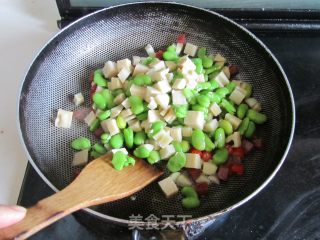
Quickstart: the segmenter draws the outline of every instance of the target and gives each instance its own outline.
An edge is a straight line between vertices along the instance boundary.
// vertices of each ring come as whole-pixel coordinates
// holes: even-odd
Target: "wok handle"
[[[0,240],[7,240],[11,239],[20,240],[26,239],[40,230],[62,218],[69,214],[87,206],[88,205],[93,205],[88,201],[84,201],[83,197],[78,197],[80,193],[76,198],[72,189],[68,187],[63,190],[55,194],[40,201],[32,207],[27,209],[26,215],[24,219],[17,223],[8,227],[0,229]]]

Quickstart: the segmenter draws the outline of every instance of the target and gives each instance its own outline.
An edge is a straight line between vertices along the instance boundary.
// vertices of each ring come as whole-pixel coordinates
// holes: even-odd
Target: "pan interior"
[[[292,112],[289,92],[284,77],[272,58],[259,43],[247,33],[219,16],[202,10],[175,4],[149,4],[130,5],[104,10],[81,20],[63,31],[48,43],[35,60],[26,77],[22,90],[19,108],[21,129],[24,141],[32,159],[44,175],[56,188],[61,189],[71,182],[74,170],[71,166],[73,151],[70,147],[70,141],[83,135],[96,141],[84,123],[74,120],[71,129],[63,129],[54,127],[53,121],[59,108],[72,111],[77,109],[69,99],[74,93],[82,92],[86,100],[85,107],[90,107],[89,98],[89,76],[92,71],[103,66],[108,59],[114,61],[125,58],[130,58],[134,55],[145,56],[144,46],[149,43],[156,49],[162,49],[175,41],[178,34],[186,32],[188,42],[201,46],[205,46],[210,53],[220,53],[227,58],[229,62],[240,66],[240,73],[236,78],[248,82],[254,85],[254,97],[261,102],[263,110],[268,116],[268,122],[259,128],[259,135],[263,138],[265,145],[263,150],[255,151],[245,159],[246,170],[244,176],[231,178],[228,182],[223,182],[219,185],[212,185],[208,196],[201,201],[201,207],[191,210],[182,209],[180,196],[170,199],[165,199],[157,183],[153,183],[135,195],[134,201],[129,198],[95,208],[98,212],[117,218],[128,219],[131,214],[147,217],[151,214],[158,216],[167,215],[189,215],[195,218],[211,214],[233,205],[251,194],[266,180],[278,165],[283,155],[290,137],[292,122]]]

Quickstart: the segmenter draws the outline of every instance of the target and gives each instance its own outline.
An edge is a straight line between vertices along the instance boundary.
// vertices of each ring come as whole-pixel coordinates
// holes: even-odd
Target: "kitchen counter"
[[[19,136],[17,126],[17,103],[18,95],[21,83],[28,68],[34,57],[44,44],[59,30],[56,24],[56,20],[60,18],[55,1],[45,0],[2,0],[0,11],[0,28],[1,32],[0,43],[0,53],[1,51],[0,64],[2,85],[0,89],[0,174],[1,178],[0,185],[0,203],[7,204],[16,204],[27,161]]]

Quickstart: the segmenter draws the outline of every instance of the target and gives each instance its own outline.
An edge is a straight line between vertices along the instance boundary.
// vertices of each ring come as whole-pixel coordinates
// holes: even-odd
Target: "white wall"
[[[54,0],[0,0],[0,77],[1,81],[0,90],[0,203],[11,204],[16,203],[25,169],[27,159],[24,153],[17,131],[17,116],[16,112],[17,106],[17,98],[21,82],[33,58],[41,48],[58,30],[56,22],[60,17]]]

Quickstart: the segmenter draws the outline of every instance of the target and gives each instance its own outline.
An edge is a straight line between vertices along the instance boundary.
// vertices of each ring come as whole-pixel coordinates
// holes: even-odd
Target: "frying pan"
[[[199,46],[206,46],[209,53],[220,53],[227,58],[229,62],[239,66],[240,72],[237,79],[252,83],[254,91],[253,96],[261,102],[264,111],[268,116],[268,121],[259,128],[258,134],[264,141],[264,148],[249,154],[245,161],[245,175],[237,177],[233,177],[227,182],[210,186],[208,197],[202,200],[200,208],[188,210],[181,207],[181,195],[171,199],[165,199],[157,183],[153,183],[131,198],[87,209],[85,211],[103,220],[123,225],[129,224],[130,216],[140,214],[145,218],[152,214],[160,218],[165,215],[177,216],[182,215],[190,215],[193,221],[202,221],[214,218],[239,206],[253,197],[267,185],[282,165],[292,140],[295,120],[294,101],[288,80],[279,63],[266,46],[247,30],[230,20],[216,13],[198,8],[181,4],[148,2],[122,5],[101,10],[82,18],[67,27],[50,40],[36,57],[29,70],[22,85],[19,102],[19,125],[22,139],[31,163],[42,178],[53,190],[57,191],[68,185],[72,181],[74,169],[71,165],[73,152],[70,146],[70,141],[83,135],[96,141],[83,122],[73,120],[72,129],[55,128],[52,122],[59,108],[72,111],[76,108],[69,100],[69,95],[82,92],[86,100],[85,107],[90,107],[89,98],[89,76],[92,71],[103,66],[108,59],[114,61],[136,55],[145,56],[144,46],[149,43],[157,49],[162,49],[175,41],[178,34],[185,33],[188,41]],[[147,222],[142,219],[137,220],[141,226],[146,226]],[[177,225],[184,223],[177,218]]]

